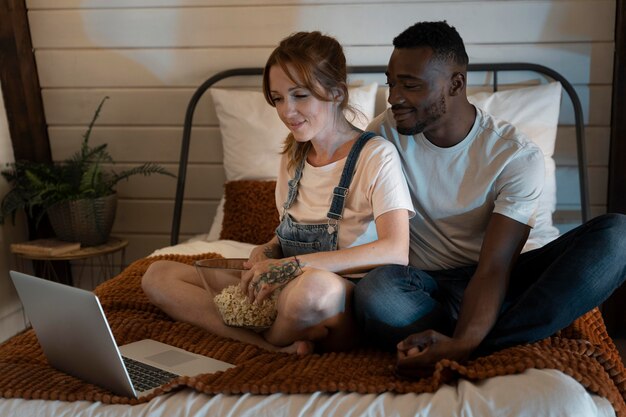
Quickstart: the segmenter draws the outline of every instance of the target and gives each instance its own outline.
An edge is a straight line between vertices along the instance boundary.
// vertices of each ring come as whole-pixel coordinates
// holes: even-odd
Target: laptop
[[[107,389],[119,395],[136,398],[147,394],[178,376],[190,376],[227,370],[235,365],[197,354],[149,339],[143,340],[118,347],[116,343],[98,298],[92,292],[50,281],[11,270],[10,275],[41,346],[51,366],[66,373]]]

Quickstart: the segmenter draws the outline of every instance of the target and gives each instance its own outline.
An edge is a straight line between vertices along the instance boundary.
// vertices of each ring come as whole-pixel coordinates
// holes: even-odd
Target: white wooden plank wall
[[[463,35],[472,62],[526,61],[547,65],[562,73],[573,83],[582,100],[585,115],[592,215],[605,212],[613,55],[615,0],[534,0],[520,1],[488,0],[477,1],[303,0],[298,2],[280,0],[27,0],[30,24],[54,159],[63,159],[75,150],[94,109],[103,95],[110,95],[93,134],[94,143],[107,142],[120,168],[148,161],[160,162],[176,173],[185,107],[195,87],[217,71],[240,66],[262,66],[269,53],[281,38],[297,30],[319,30],[337,37],[345,46],[350,65],[387,63],[393,37],[418,20],[448,20]],[[114,233],[130,240],[126,258],[132,261],[168,244],[176,180],[164,177],[134,178],[119,187],[120,201]],[[208,230],[222,189],[221,143],[215,115],[209,99],[202,100],[197,114],[182,227],[183,238]],[[566,106],[562,112],[556,155],[559,186],[559,218],[567,223],[572,210],[579,210],[572,110]],[[526,80],[524,74],[508,81]],[[485,81],[474,76],[476,84]]]

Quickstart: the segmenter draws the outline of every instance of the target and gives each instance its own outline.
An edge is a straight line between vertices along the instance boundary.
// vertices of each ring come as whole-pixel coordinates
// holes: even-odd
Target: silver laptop
[[[42,348],[51,366],[120,395],[131,397],[137,397],[147,394],[180,375],[190,376],[227,370],[234,365],[187,351],[149,339],[143,340],[118,347],[115,341],[98,298],[92,292],[46,280],[14,271],[9,272]]]

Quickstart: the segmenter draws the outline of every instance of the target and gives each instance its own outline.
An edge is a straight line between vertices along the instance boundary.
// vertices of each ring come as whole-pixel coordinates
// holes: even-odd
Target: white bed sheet
[[[134,406],[122,405],[112,405],[82,401],[72,402],[16,399],[0,399],[0,416],[9,416],[136,417],[144,416],[157,417],[183,416],[188,417],[212,416],[219,417],[250,417],[254,416],[291,417],[373,417],[440,416],[463,417],[533,417],[537,416],[602,417],[616,416],[608,399],[589,393],[573,378],[557,370],[530,369],[521,374],[501,376],[474,383],[462,379],[454,386],[444,386],[432,394],[401,394],[385,393],[381,395],[348,393],[296,395],[276,394],[267,396],[255,395],[206,395],[187,389],[171,394],[157,397],[147,403]],[[181,244],[155,251],[152,256],[170,253],[191,254],[217,252],[227,257],[247,257],[254,246],[234,241],[205,242],[199,237]]]
[[[228,395],[207,395],[188,390],[157,397],[147,403],[134,406],[120,405],[108,405],[83,401],[73,402],[13,399],[0,401],[0,416],[18,416],[127,417],[198,417],[202,416],[223,417],[295,416],[304,417],[370,417],[413,416],[417,417],[436,416],[465,417],[534,417],[538,416],[599,417],[615,416],[613,409],[607,399],[590,394],[572,378],[556,370],[542,370],[530,369],[523,374],[494,377],[476,384],[461,380],[457,386],[444,386],[432,394],[404,394],[400,395],[387,393],[381,395],[348,393],[326,394],[322,393],[290,395],[276,394],[264,396],[246,394],[238,396]]]

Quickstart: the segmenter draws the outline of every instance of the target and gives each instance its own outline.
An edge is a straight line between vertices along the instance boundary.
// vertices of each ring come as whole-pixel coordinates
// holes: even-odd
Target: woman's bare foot
[[[314,350],[314,346],[313,342],[309,341],[297,341],[292,344],[282,348],[278,351],[289,353],[294,353],[298,355],[305,355],[312,354]]]

